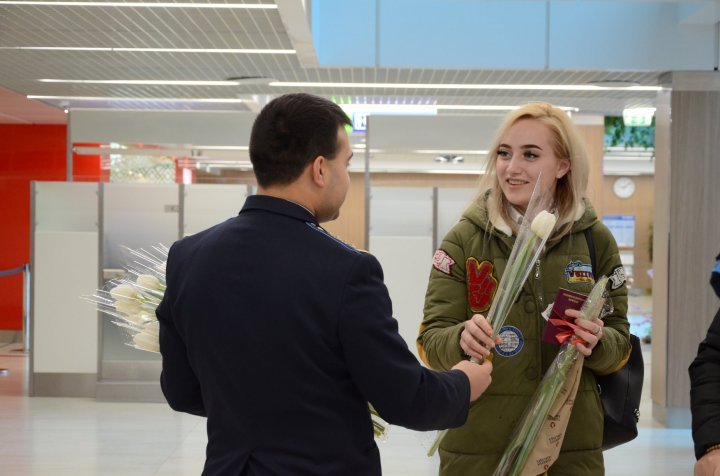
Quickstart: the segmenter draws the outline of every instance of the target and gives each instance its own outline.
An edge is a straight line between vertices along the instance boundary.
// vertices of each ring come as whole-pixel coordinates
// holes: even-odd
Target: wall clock
[[[632,178],[628,177],[620,177],[615,180],[613,187],[613,191],[617,197],[624,199],[630,198],[635,192],[636,187],[635,182]]]

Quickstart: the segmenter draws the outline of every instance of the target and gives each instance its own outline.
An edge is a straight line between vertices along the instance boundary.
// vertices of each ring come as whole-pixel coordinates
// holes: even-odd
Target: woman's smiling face
[[[553,147],[553,137],[551,129],[540,121],[533,119],[521,119],[511,126],[503,136],[497,149],[496,172],[501,190],[508,201],[523,213],[527,207],[537,180],[541,177],[541,185],[554,197],[557,180],[563,177],[570,169],[570,159],[556,157]]]

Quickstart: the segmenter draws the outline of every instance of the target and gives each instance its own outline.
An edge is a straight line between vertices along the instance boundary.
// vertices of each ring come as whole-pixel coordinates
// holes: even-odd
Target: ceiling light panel
[[[12,8],[3,8],[3,15],[6,19],[0,31],[0,46],[38,46],[127,48],[131,51],[153,49],[276,50],[293,50],[292,43],[284,32],[278,10],[232,10],[212,8],[192,9],[131,7],[127,8],[100,7],[88,9],[77,8],[23,6]],[[209,5],[206,3],[192,3],[192,5]]]
[[[225,3],[177,2],[123,2],[109,1],[105,2],[91,1],[42,1],[34,0],[18,1],[0,0],[0,6],[14,6],[18,7],[29,6],[62,7],[92,7],[115,8],[169,8],[192,9],[231,9],[250,10],[277,9],[277,4],[259,4]]]
[[[0,6],[2,21],[0,32],[0,85],[21,93],[49,96],[160,98],[204,98],[233,97],[232,88],[184,84],[142,84],[38,83],[38,78],[64,78],[113,81],[124,79],[222,81],[230,77],[263,75],[283,83],[325,83],[313,88],[281,86],[270,87],[262,84],[237,86],[236,95],[275,95],[287,92],[307,91],[327,97],[341,95],[368,97],[377,102],[395,101],[417,105],[416,98],[428,98],[430,103],[448,106],[514,106],[533,100],[541,100],[586,111],[621,111],[626,107],[653,107],[657,91],[609,90],[552,91],[509,89],[498,90],[465,88],[465,85],[586,85],[590,82],[618,78],[645,86],[657,84],[658,72],[614,72],[539,70],[487,70],[396,68],[302,67],[293,53],[245,54],[238,50],[293,50],[293,44],[286,32],[278,9],[248,10],[200,8],[67,7],[38,5]],[[398,86],[380,89],[369,86],[336,88],[327,83],[370,83],[374,82],[396,85],[423,83],[422,89]],[[120,48],[124,51],[79,51],[2,49],[21,47],[63,47]],[[177,107],[242,108],[244,104],[201,103],[183,103]],[[471,109],[439,110],[444,114],[483,114],[483,110]],[[120,101],[116,104],[148,106],[153,103]],[[157,107],[166,108],[173,103],[157,102]],[[81,104],[99,108],[99,101]]]

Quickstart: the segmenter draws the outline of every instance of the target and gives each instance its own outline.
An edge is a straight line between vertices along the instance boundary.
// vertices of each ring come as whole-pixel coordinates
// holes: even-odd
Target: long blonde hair
[[[569,233],[576,218],[576,214],[585,195],[588,183],[589,162],[583,142],[576,127],[564,111],[545,102],[532,102],[508,114],[497,131],[488,153],[486,171],[479,184],[479,197],[485,196],[490,190],[490,196],[487,202],[489,216],[499,216],[516,232],[518,227],[509,215],[509,203],[502,192],[496,171],[498,149],[502,139],[513,125],[523,119],[534,119],[547,126],[552,133],[552,146],[554,154],[558,159],[569,159],[570,169],[562,178],[558,179],[554,197],[558,220],[552,239],[556,240]]]

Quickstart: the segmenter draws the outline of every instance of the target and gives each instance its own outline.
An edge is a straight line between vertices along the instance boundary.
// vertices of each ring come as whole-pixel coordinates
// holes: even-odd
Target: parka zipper
[[[541,280],[540,271],[541,262],[539,258],[536,262],[535,277],[536,283],[536,287],[538,294],[538,299],[540,306],[539,311],[543,312],[545,308],[544,303],[542,284]]]

